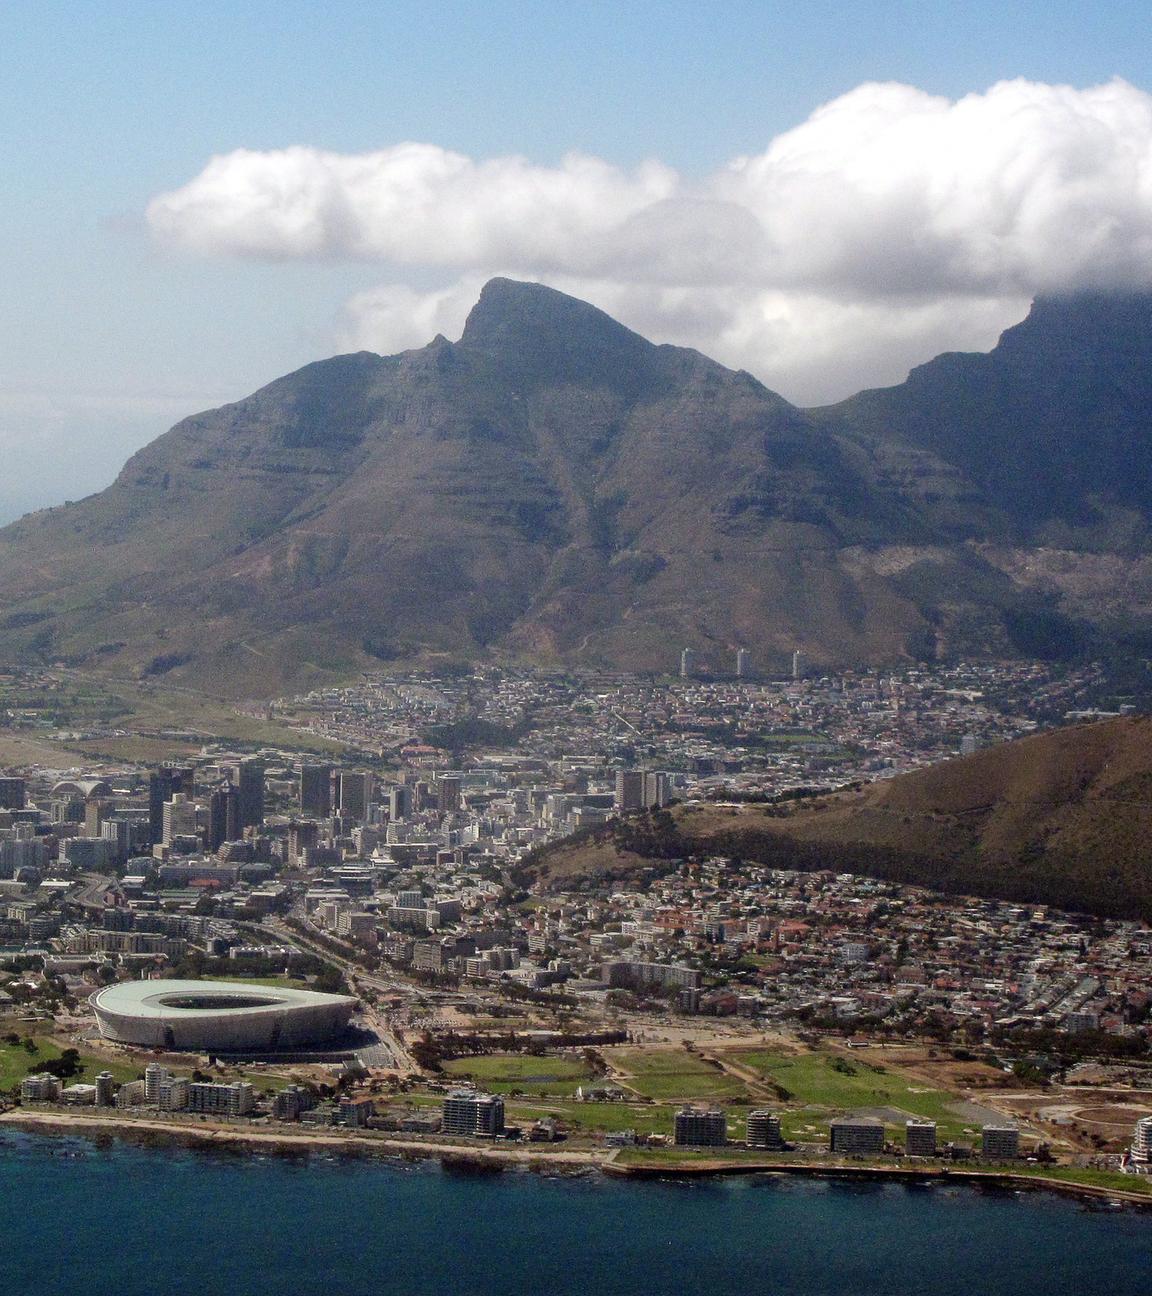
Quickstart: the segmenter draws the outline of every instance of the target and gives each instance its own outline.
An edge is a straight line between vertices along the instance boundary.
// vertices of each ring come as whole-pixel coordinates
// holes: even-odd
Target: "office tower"
[[[389,789],[389,818],[393,821],[404,819],[410,816],[412,812],[412,789],[404,784]]]
[[[616,809],[624,813],[639,811],[644,808],[645,782],[644,771],[617,771],[614,803]]]
[[[907,1121],[906,1126],[906,1140],[905,1151],[908,1156],[935,1156],[937,1151],[937,1124],[932,1121]]]
[[[132,825],[128,820],[118,819],[108,819],[101,825],[100,834],[101,838],[110,843],[113,856],[113,863],[119,865],[126,861],[131,851],[132,839]]]
[[[441,776],[437,781],[438,809],[440,813],[454,813],[459,810],[460,806],[462,786],[462,780],[456,776]]]
[[[95,798],[86,801],[84,817],[85,835],[89,837],[99,837],[106,809],[111,807],[112,803]]]
[[[95,1076],[95,1106],[113,1106],[115,1099],[115,1082],[112,1073],[107,1071],[102,1071]]]
[[[443,1100],[442,1117],[442,1129],[445,1134],[461,1136],[495,1137],[504,1131],[504,1102],[501,1097],[466,1089],[451,1091]]]
[[[719,1109],[704,1109],[687,1106],[676,1113],[674,1120],[674,1143],[679,1146],[724,1146],[727,1141],[727,1125],[725,1113]]]
[[[194,773],[191,768],[183,767],[162,766],[149,775],[149,842],[154,845],[163,840],[164,807],[176,793],[192,794],[194,783]]]
[[[696,654],[691,648],[684,648],[681,653],[679,674],[681,678],[690,678],[694,676],[696,669]]]
[[[763,1109],[750,1111],[747,1118],[747,1143],[750,1148],[773,1150],[782,1149],[784,1145],[779,1117],[771,1112]]]
[[[26,809],[26,784],[24,779],[13,777],[0,778],[0,809],[21,810]]]
[[[797,648],[792,655],[792,679],[797,681],[802,678],[804,670],[803,652]]]
[[[300,773],[299,788],[299,797],[301,814],[306,817],[321,819],[330,817],[332,810],[331,788],[333,768],[329,765],[302,765]]]
[[[264,819],[265,769],[264,762],[256,757],[240,761],[238,783],[240,823],[241,829],[260,826]]]
[[[339,810],[342,817],[364,822],[367,816],[367,808],[371,793],[371,775],[363,772],[341,771],[338,779],[339,797]]]
[[[306,862],[305,852],[315,849],[319,841],[319,826],[313,821],[291,821],[289,828],[288,851],[289,863],[294,867]]]
[[[164,845],[171,845],[177,836],[191,836],[197,833],[196,805],[183,793],[177,791],[163,807],[161,840]]]
[[[230,783],[226,783],[211,793],[209,801],[209,816],[206,845],[209,851],[217,851],[226,842],[241,840],[243,833],[241,821],[240,796],[238,790]]]
[[[746,649],[741,648],[736,651],[735,666],[735,670],[737,678],[746,678],[750,673],[750,655]]]

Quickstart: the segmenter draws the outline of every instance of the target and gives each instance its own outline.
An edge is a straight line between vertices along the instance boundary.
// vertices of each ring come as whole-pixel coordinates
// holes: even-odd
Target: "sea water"
[[[1040,1192],[758,1177],[701,1181],[621,1181],[594,1174],[574,1178],[514,1169],[497,1174],[463,1173],[429,1162],[410,1164],[335,1156],[228,1153],[6,1132],[0,1134],[0,1294],[27,1296],[343,1296],[347,1293],[478,1296],[523,1292],[583,1296],[751,1296],[871,1296],[875,1294],[962,1296],[1125,1296],[1152,1292],[1152,1212],[1100,1207]]]

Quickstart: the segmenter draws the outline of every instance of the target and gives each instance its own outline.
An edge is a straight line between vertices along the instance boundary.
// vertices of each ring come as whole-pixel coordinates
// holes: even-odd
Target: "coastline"
[[[508,1167],[573,1174],[594,1171],[623,1179],[702,1178],[748,1174],[930,1184],[954,1184],[1049,1191],[1068,1196],[1121,1203],[1152,1211],[1152,1193],[1004,1169],[955,1169],[948,1167],[847,1166],[807,1162],[783,1162],[764,1159],[675,1161],[630,1164],[619,1160],[620,1149],[598,1150],[555,1149],[539,1145],[516,1147],[427,1142],[360,1132],[301,1132],[296,1129],[243,1129],[228,1125],[183,1123],[153,1119],[12,1108],[0,1114],[0,1125],[32,1133],[75,1131],[80,1134],[102,1133],[120,1138],[222,1148],[237,1151],[375,1154],[391,1158],[440,1161],[445,1165],[499,1170]]]

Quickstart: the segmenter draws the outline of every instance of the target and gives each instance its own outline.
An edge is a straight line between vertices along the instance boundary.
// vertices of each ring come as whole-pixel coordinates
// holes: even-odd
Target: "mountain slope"
[[[237,403],[187,419],[131,458],[111,488],[79,503],[31,515],[0,531],[0,656],[73,662],[114,672],[155,673],[237,695],[266,695],[383,659],[500,658],[670,670],[685,645],[721,669],[745,645],[760,669],[777,669],[798,645],[813,664],[844,664],[946,654],[1030,655],[1076,649],[1107,622],[1152,608],[1152,572],[1140,536],[1149,501],[1138,479],[1107,516],[1060,551],[1049,548],[1033,513],[1018,510],[958,442],[899,412],[913,399],[903,389],[861,395],[858,406],[803,413],[746,374],[728,370],[693,351],[651,344],[589,305],[540,285],[494,279],[484,290],[461,337],[388,358],[364,353],[314,363]],[[1133,386],[1123,445],[1138,440],[1143,387]],[[1126,365],[1152,356],[1152,344],[1134,322]],[[1121,504],[1137,520],[1110,550],[1104,532],[1119,527]],[[1121,319],[1101,352],[1121,353],[1126,333]],[[1052,598],[1052,554],[1068,579]],[[979,372],[997,355],[961,359]]]
[[[624,825],[601,838],[561,846],[545,854],[538,867],[542,875],[566,879],[638,869],[647,859],[705,853],[732,854],[786,868],[852,871],[951,891],[1054,904],[1103,914],[1152,918],[1152,718],[1124,718],[1097,724],[1071,727],[1008,743],[856,790],[774,806],[676,806],[669,825]]]
[[[738,643],[755,644],[763,661],[802,642],[814,656],[893,657],[921,620],[914,605],[838,558],[845,545],[934,534],[922,502],[892,479],[889,459],[837,434],[814,435],[806,416],[750,378],[683,349],[653,346],[593,308],[541,286],[498,280],[487,286],[457,345],[440,338],[421,350],[387,358],[362,353],[314,364],[231,406],[186,420],[133,457],[110,489],[77,504],[32,515],[0,532],[0,596],[7,608],[3,647],[136,669],[173,669],[178,676],[243,691],[266,690],[307,674],[307,663],[342,669],[376,655],[515,653],[542,660],[572,659],[637,667],[670,667],[683,641],[726,659]],[[930,465],[939,487],[935,515],[947,514],[954,474]],[[927,459],[900,451],[893,463]]]

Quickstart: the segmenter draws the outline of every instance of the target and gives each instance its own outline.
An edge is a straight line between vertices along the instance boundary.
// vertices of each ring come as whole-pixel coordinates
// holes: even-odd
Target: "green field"
[[[518,1054],[505,1054],[456,1059],[443,1064],[446,1075],[462,1079],[471,1078],[478,1085],[495,1093],[508,1094],[512,1092],[564,1096],[572,1095],[578,1086],[590,1082],[593,1073],[581,1057],[543,1057]]]
[[[937,1121],[940,1138],[959,1138],[974,1123],[957,1116],[948,1108],[958,1097],[945,1090],[937,1089],[888,1067],[877,1067],[859,1059],[821,1052],[793,1055],[761,1051],[735,1053],[733,1059],[759,1072],[765,1079],[787,1091],[790,1096],[779,1104],[781,1119],[787,1137],[813,1138],[813,1128],[823,1131],[832,1117],[863,1108],[887,1107],[907,1112],[909,1116]]]
[[[627,1077],[626,1084],[643,1096],[666,1102],[709,1101],[748,1102],[747,1086],[738,1078],[728,1075],[715,1065],[682,1049],[669,1049],[624,1051],[613,1054],[613,1062]]]
[[[21,1044],[0,1043],[0,1091],[7,1092],[22,1081],[31,1072],[40,1069],[36,1064],[59,1058],[63,1050],[47,1038],[32,1036],[38,1051],[30,1054]],[[91,1083],[98,1072],[106,1070],[110,1071],[118,1083],[135,1079],[142,1074],[144,1063],[129,1065],[113,1062],[81,1052],[82,1073],[63,1083]]]

